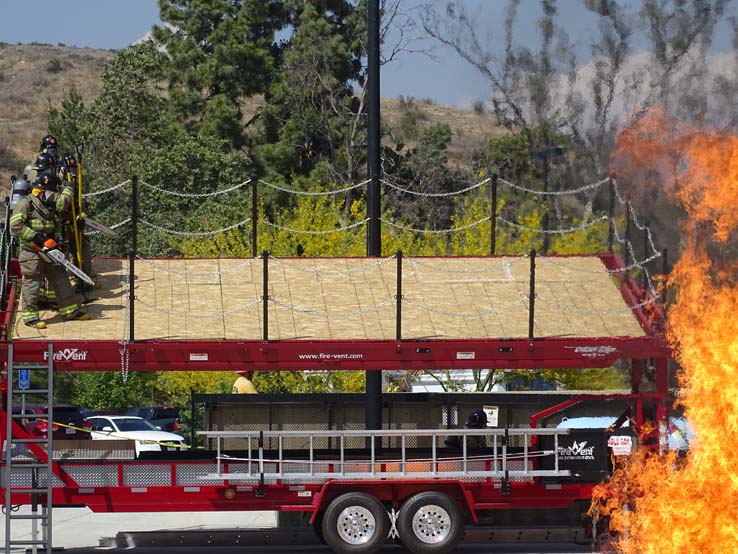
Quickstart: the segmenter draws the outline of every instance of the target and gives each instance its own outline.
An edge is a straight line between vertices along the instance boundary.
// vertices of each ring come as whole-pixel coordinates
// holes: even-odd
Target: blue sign
[[[20,390],[26,390],[30,389],[30,369],[19,369],[19,376],[18,385]]]

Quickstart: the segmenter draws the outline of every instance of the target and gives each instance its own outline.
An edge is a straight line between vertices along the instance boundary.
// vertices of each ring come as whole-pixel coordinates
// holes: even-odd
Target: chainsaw
[[[94,280],[66,258],[65,254],[59,249],[59,246],[55,240],[51,238],[47,238],[44,242],[42,248],[33,242],[33,247],[44,259],[50,263],[64,267],[68,271],[89,285],[95,285]]]

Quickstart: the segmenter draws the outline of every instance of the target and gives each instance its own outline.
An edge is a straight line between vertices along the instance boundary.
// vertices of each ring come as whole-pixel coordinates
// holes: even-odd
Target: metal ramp
[[[25,547],[32,553],[43,552],[50,554],[52,550],[52,509],[50,500],[52,494],[53,476],[52,472],[53,458],[50,454],[53,450],[53,344],[48,345],[45,364],[29,364],[15,365],[13,358],[13,343],[8,345],[6,413],[6,441],[3,448],[5,466],[3,471],[5,530],[4,553],[10,554],[12,548]],[[31,513],[19,514],[12,509],[11,500],[13,493],[31,494]],[[31,436],[25,430],[26,420],[31,419],[47,419],[47,432],[45,438]],[[12,539],[12,523],[17,520],[31,520],[31,539]],[[46,413],[30,413],[27,409],[29,397],[34,400],[33,404],[47,406]]]
[[[216,441],[217,471],[201,478],[206,480],[257,481],[264,483],[281,481],[316,482],[331,480],[378,479],[424,479],[499,480],[504,483],[510,480],[527,480],[540,477],[570,477],[570,470],[559,469],[559,437],[570,433],[566,429],[507,428],[478,430],[470,429],[446,429],[299,431],[205,431],[197,433]],[[337,456],[329,458],[317,454],[316,443],[323,443],[327,438],[337,442]],[[246,457],[236,457],[226,454],[225,441],[244,441]],[[448,449],[441,450],[438,445],[449,435],[460,437],[460,452],[449,455]],[[357,457],[346,445],[357,440],[368,443],[368,457]],[[537,444],[537,438],[544,435],[553,436],[553,448],[549,450],[532,450],[529,446]],[[430,445],[430,455],[415,455],[406,445],[423,440]],[[534,460],[553,459],[552,469],[540,469]],[[297,444],[305,455],[289,457],[285,455],[286,451],[293,453]],[[399,448],[386,449],[376,446],[388,440]],[[508,446],[513,440],[523,446],[513,452]],[[273,449],[264,445],[277,443]]]

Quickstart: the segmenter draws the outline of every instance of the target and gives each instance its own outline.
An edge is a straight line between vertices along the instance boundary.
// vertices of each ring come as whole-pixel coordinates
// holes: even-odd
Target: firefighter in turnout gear
[[[98,275],[92,270],[91,257],[91,246],[89,238],[84,234],[85,226],[85,214],[75,210],[75,196],[65,203],[62,215],[62,234],[64,241],[71,247],[69,252],[72,262],[79,266],[82,271],[94,279]],[[70,185],[77,194],[76,186],[78,179],[78,167],[76,159],[72,154],[66,153],[62,156],[59,168],[59,173],[63,185]],[[78,278],[74,277],[75,287],[78,292],[85,290],[101,288],[97,280],[94,285],[83,284]],[[79,246],[80,252],[79,257],[77,251]]]
[[[44,173],[32,183],[31,194],[19,200],[10,219],[10,229],[12,234],[20,240],[18,259],[23,277],[21,294],[22,300],[22,315],[25,325],[38,329],[46,329],[46,323],[40,319],[39,308],[39,292],[45,277],[56,293],[60,315],[67,320],[90,320],[90,315],[79,308],[64,268],[51,262],[43,253],[44,248],[55,248],[58,229],[56,214],[63,209],[65,200],[73,195],[72,187],[65,187],[62,193],[58,193],[59,179],[52,173]]]

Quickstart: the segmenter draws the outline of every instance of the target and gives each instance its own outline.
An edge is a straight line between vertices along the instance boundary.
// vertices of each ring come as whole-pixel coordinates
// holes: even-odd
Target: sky
[[[129,45],[145,35],[154,24],[159,24],[157,0],[0,0],[0,42],[13,43],[40,42],[50,44],[108,49],[119,49]],[[383,66],[380,79],[382,96],[392,98],[402,96],[422,99],[431,98],[437,103],[468,107],[476,101],[485,99],[489,90],[487,82],[477,71],[451,51],[437,47],[429,39],[413,44],[413,50],[432,51],[433,57],[417,52],[406,52],[390,63]],[[565,0],[559,3],[559,21],[568,27],[569,38],[582,64],[590,60],[589,45],[596,35],[596,20],[582,8],[580,1]],[[489,32],[491,50],[498,53],[502,51],[501,29],[507,2],[500,0],[464,0],[464,5],[479,23],[483,33]],[[519,23],[515,29],[516,43],[535,47],[538,35],[536,20],[539,14],[540,0],[521,0]],[[412,14],[421,3],[429,0],[403,0],[403,9]],[[718,30],[719,45],[729,42],[727,30]],[[635,19],[630,23],[636,28],[643,23]],[[439,8],[446,4],[443,0],[438,0]],[[638,0],[626,0],[635,5],[639,4]],[[635,50],[640,46],[636,37]],[[38,24],[40,14],[44,23]]]

